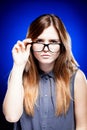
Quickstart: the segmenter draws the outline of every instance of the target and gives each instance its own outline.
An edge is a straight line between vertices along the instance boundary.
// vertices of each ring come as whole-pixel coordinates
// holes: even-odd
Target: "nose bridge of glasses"
[[[44,45],[43,50],[49,50],[49,44],[42,44]]]

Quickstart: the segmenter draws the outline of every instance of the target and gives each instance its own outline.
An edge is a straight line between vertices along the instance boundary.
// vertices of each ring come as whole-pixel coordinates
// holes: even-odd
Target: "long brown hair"
[[[45,29],[52,25],[55,29],[57,31],[58,35],[60,38],[62,44],[61,45],[60,49],[60,53],[55,63],[53,70],[55,78],[56,86],[56,115],[65,114],[66,114],[67,111],[69,107],[71,98],[70,87],[70,78],[77,68],[78,65],[74,58],[72,54],[71,47],[71,42],[70,37],[63,23],[59,17],[52,14],[46,14],[39,17],[32,22],[28,30],[27,36],[25,37],[33,39],[32,40],[32,41],[36,39],[43,31]],[[24,106],[26,111],[29,115],[33,115],[34,113],[34,107],[36,100],[38,96],[39,88],[38,86],[39,82],[38,64],[38,63],[33,54],[32,49],[31,50],[30,55],[24,71],[23,77],[24,89],[24,94],[25,92],[24,99]]]

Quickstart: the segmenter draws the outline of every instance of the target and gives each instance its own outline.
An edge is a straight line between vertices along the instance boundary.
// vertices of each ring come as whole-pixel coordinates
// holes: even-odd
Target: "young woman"
[[[65,28],[63,23],[59,17],[52,14],[47,14],[39,17],[34,20],[31,24],[28,31],[26,38],[22,41],[17,41],[12,50],[13,59],[14,61],[12,70],[9,77],[8,83],[8,87],[5,98],[3,104],[3,110],[6,120],[10,122],[14,122],[14,130],[71,130],[87,130],[87,87],[86,78],[84,74],[78,67],[78,65],[73,56],[71,49],[70,38],[68,33]]]

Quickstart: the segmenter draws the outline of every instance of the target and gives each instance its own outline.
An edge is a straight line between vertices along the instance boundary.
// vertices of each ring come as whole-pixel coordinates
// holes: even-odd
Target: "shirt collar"
[[[41,70],[39,72],[41,78],[48,76],[50,78],[54,78],[54,74],[53,71],[51,71],[48,73],[46,73]]]

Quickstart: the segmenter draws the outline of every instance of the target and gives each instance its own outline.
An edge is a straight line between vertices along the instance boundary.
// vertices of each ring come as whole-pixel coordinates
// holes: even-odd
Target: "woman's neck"
[[[44,72],[47,73],[48,73],[53,70],[54,64],[39,64],[40,69]]]

